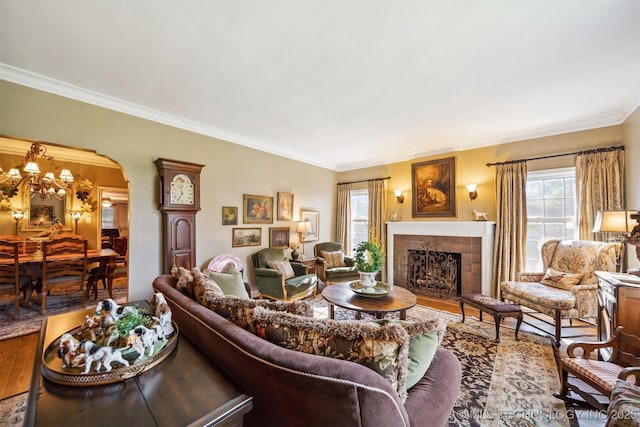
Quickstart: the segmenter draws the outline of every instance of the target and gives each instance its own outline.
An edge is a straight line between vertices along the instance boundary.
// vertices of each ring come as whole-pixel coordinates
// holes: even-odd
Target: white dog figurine
[[[64,333],[60,338],[57,354],[59,358],[61,358],[63,362],[62,366],[68,368],[72,367],[77,366],[78,360],[76,360],[78,355],[80,354],[80,341],[74,337],[69,333]]]
[[[155,293],[151,299],[151,304],[155,311],[155,317],[159,319],[159,322],[162,329],[162,337],[168,337],[173,333],[174,329],[171,322],[172,314],[169,306],[163,294],[161,293]]]
[[[130,331],[127,341],[128,346],[133,348],[139,355],[136,360],[140,359],[147,353],[149,357],[153,354],[156,342],[157,342],[159,337],[156,329],[150,329],[141,325]]]
[[[135,312],[136,308],[131,306],[119,306],[113,299],[109,298],[104,300],[100,301],[96,307],[96,314],[100,316],[103,312],[110,314],[116,322],[127,315],[127,314]]]
[[[122,357],[121,349],[112,347],[98,345],[88,340],[81,341],[80,348],[85,352],[85,367],[84,372],[85,374],[89,372],[93,363],[96,362],[95,371],[100,372],[103,366],[108,373],[112,368],[111,364],[114,362],[118,362],[125,366],[129,366],[129,362]]]
[[[473,209],[473,213],[476,221],[487,221],[488,219],[487,217],[488,213],[486,212],[481,212],[474,210]]]

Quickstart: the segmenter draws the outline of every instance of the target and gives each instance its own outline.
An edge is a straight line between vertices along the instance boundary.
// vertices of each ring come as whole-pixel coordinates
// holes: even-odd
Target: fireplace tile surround
[[[430,242],[434,249],[438,251],[461,253],[461,294],[481,292],[486,295],[491,295],[491,286],[493,246],[495,222],[481,221],[413,221],[411,222],[387,222],[387,280],[397,286],[407,287],[407,255],[409,249],[423,249],[426,241]]]

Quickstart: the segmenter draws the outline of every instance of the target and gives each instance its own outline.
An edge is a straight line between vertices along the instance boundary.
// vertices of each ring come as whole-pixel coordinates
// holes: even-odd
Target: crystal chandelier
[[[59,176],[56,178],[53,171],[59,169],[56,165],[53,157],[46,154],[47,150],[46,146],[37,143],[33,143],[20,166],[12,168],[5,174],[0,166],[0,183],[4,184],[0,189],[3,194],[10,198],[16,195],[21,184],[25,182],[29,192],[30,197],[39,196],[42,200],[54,198],[61,200],[65,198],[67,191],[71,191],[71,184],[75,179],[69,169],[61,169]],[[25,175],[21,175],[20,168]]]

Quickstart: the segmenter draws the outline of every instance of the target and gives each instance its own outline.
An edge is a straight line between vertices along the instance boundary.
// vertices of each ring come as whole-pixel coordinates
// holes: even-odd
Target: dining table
[[[87,251],[87,266],[94,264],[101,269],[99,271],[105,272],[107,288],[109,296],[113,297],[112,293],[113,281],[113,273],[116,267],[116,263],[119,253],[112,249],[92,249]],[[20,253],[18,260],[20,266],[21,272],[28,274],[35,278],[42,276],[42,256],[35,253]],[[25,289],[24,305],[29,305],[32,293],[35,288],[32,286]],[[61,254],[49,257],[49,259],[55,259],[64,260],[66,255]],[[89,294],[88,283],[84,290],[85,296]]]

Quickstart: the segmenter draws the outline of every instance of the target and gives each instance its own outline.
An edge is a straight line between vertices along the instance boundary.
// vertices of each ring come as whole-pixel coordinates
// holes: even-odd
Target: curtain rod
[[[612,146],[614,147],[600,148],[574,152],[561,154],[550,155],[530,158],[522,159],[491,163],[486,164],[487,167],[498,165],[502,165],[544,159],[560,157],[574,155],[580,155],[589,154],[622,150],[624,150],[624,146]]]
[[[343,182],[336,184],[339,185],[350,184],[364,182],[378,181],[382,180],[386,180],[391,178],[389,175],[388,177],[378,178],[366,179],[354,181],[347,182]]]

